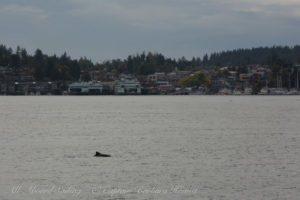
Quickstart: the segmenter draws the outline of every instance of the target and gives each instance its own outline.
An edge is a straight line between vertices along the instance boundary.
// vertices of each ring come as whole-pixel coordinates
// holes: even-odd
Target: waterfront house
[[[168,80],[168,79],[165,73],[161,72],[156,72],[156,73],[148,75],[147,77],[147,81],[154,83],[156,83],[158,81],[164,81]]]
[[[169,94],[176,91],[175,90],[175,89],[172,85],[168,84],[162,84],[164,85],[160,85],[159,84],[158,89],[160,93],[161,94]]]

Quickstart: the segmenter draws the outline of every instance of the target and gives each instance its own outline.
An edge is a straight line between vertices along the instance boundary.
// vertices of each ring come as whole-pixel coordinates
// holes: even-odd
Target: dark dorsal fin
[[[99,152],[96,152],[94,156],[97,157],[111,157],[111,156],[107,154],[103,154]]]

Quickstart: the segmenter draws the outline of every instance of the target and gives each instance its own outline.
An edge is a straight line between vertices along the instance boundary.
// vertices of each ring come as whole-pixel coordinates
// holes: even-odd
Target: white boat
[[[269,88],[265,87],[261,89],[259,93],[259,95],[269,95],[270,93],[270,92]]]
[[[232,93],[234,95],[242,95],[243,94],[241,90],[235,89],[234,89]]]
[[[245,88],[244,91],[244,93],[242,94],[247,95],[251,95],[252,93],[252,88]]]
[[[287,89],[281,88],[270,88],[270,94],[273,95],[283,95],[287,94],[288,90],[287,92]]]
[[[290,95],[300,95],[300,92],[297,90],[295,89],[291,89],[285,94]]]
[[[223,89],[218,92],[218,94],[223,95],[231,95],[232,93],[232,91],[230,89],[226,88]]]

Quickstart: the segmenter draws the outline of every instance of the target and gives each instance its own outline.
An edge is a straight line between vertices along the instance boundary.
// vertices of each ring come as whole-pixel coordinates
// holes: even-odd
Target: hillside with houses
[[[0,94],[5,95],[202,95],[206,94],[237,95],[249,95],[254,94],[269,95],[299,94],[300,46],[290,47],[279,47],[244,49],[215,53],[198,58],[187,59],[183,57],[178,59],[165,58],[162,54],[149,52],[130,56],[125,60],[117,59],[100,63],[94,63],[87,58],[73,59],[65,53],[60,56],[44,54],[41,50],[37,49],[33,55],[28,54],[26,50],[18,47],[15,51],[0,44]]]

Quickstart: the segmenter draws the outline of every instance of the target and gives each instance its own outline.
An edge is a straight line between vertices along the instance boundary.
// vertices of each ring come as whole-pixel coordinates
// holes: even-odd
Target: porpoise
[[[96,152],[94,156],[95,157],[111,157],[111,155],[105,154],[99,153],[101,152]]]

